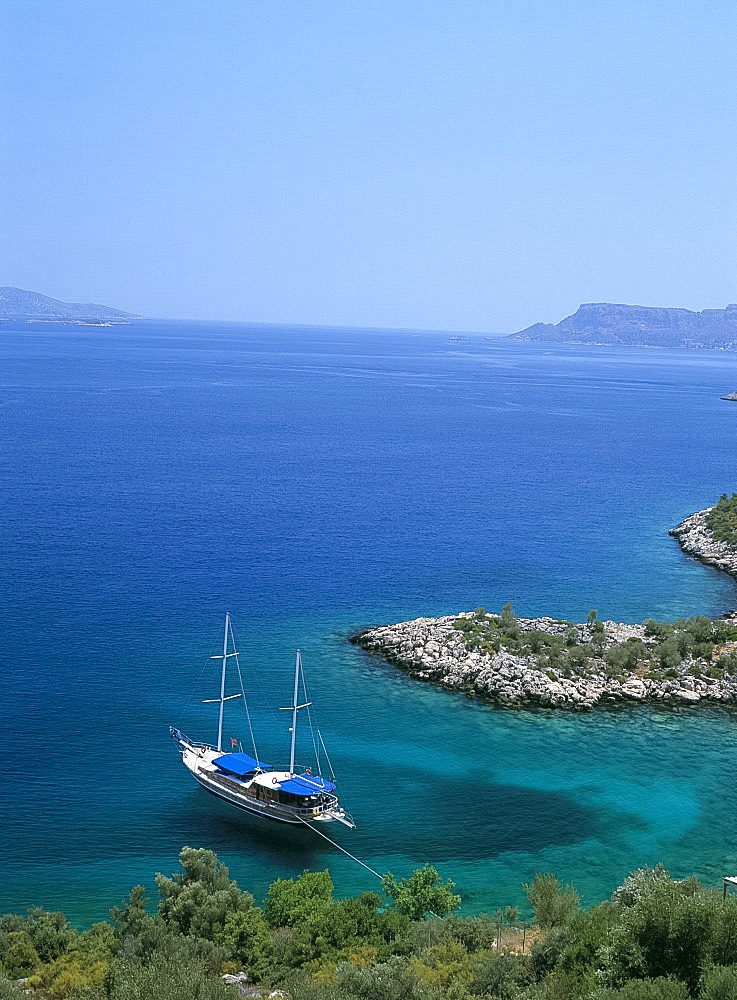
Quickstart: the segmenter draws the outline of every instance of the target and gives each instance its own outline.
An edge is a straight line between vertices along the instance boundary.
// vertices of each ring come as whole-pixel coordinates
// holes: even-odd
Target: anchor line
[[[383,880],[383,876],[349,852],[339,844],[317,829],[301,817],[298,817],[303,824],[327,841],[351,859],[366,869],[380,880]]]

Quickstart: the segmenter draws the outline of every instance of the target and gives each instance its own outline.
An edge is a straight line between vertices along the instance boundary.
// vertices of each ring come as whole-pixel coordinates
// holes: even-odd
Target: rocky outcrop
[[[274,990],[249,984],[247,974],[243,971],[233,974],[224,974],[220,977],[222,982],[226,985],[234,986],[242,997],[251,998],[261,1000],[264,998],[269,998],[269,1000],[279,1000],[285,996],[285,992],[279,989]]]
[[[684,705],[702,702],[737,702],[737,673],[721,677],[693,676],[709,666],[704,662],[688,659],[664,677],[654,677],[628,670],[612,677],[602,656],[591,658],[578,674],[567,669],[541,668],[536,655],[521,656],[502,648],[492,653],[479,649],[470,650],[455,623],[464,618],[474,618],[472,613],[437,618],[419,618],[413,621],[373,628],[352,637],[352,641],[370,653],[377,654],[412,677],[478,696],[500,705],[535,708],[543,707],[585,710],[600,706],[647,701]],[[580,643],[598,640],[600,652],[633,638],[648,641],[643,626],[605,621],[603,635],[595,636],[592,626],[541,618],[516,620],[520,632],[536,630],[555,636],[568,636],[574,628]]]
[[[733,401],[737,401],[737,391],[735,391],[725,395],[721,397],[722,400]]]
[[[675,528],[671,529],[670,534],[676,538],[685,552],[702,562],[737,577],[737,550],[725,542],[716,540],[707,526],[706,517],[713,508],[707,508],[688,517]]]

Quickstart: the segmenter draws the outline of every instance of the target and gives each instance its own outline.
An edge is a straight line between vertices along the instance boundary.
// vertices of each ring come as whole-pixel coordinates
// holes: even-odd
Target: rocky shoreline
[[[456,623],[463,619],[474,620],[474,612],[438,618],[426,618],[370,629],[352,637],[351,641],[370,653],[377,654],[412,677],[480,697],[499,705],[533,708],[542,707],[588,710],[598,706],[612,707],[618,703],[652,701],[673,705],[684,705],[702,702],[737,703],[737,670],[720,678],[704,676],[707,663],[689,658],[663,678],[648,676],[641,670],[625,670],[613,677],[603,657],[592,658],[585,674],[566,676],[567,668],[541,667],[537,655],[520,656],[503,649],[491,654],[483,650],[469,650]],[[560,637],[568,635],[573,627],[582,642],[592,641],[592,624],[573,624],[544,617],[536,619],[516,619],[520,632],[537,631]],[[635,639],[648,640],[644,626],[607,621],[598,624],[604,627],[603,651]],[[705,669],[696,677],[694,668],[699,664]]]
[[[707,526],[706,517],[715,508],[707,508],[688,517],[675,528],[671,529],[669,533],[678,540],[681,547],[685,552],[703,563],[737,577],[737,550],[725,542],[716,540]]]

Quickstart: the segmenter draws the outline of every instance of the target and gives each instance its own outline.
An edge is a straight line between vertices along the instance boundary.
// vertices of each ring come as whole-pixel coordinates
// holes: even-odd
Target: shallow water
[[[737,385],[737,359],[727,354],[525,344],[435,334],[148,321],[117,329],[2,326],[0,374],[3,634],[0,733],[3,749],[0,909],[58,905],[80,924],[98,918],[137,881],[151,886],[155,870],[172,871],[183,843],[217,849],[239,880],[259,897],[273,878],[328,864],[341,894],[374,887],[370,875],[313,835],[254,824],[191,784],[166,733],[170,721],[200,739],[214,735],[215,709],[198,701],[216,693],[216,653],[226,607],[237,625],[262,757],[283,761],[288,739],[286,716],[268,708],[288,703],[294,648],[300,644],[320,724],[358,829],[328,831],[372,867],[401,874],[428,860],[456,880],[469,912],[522,901],[521,884],[540,870],[554,870],[592,902],[610,892],[632,866],[663,860],[677,875],[695,872],[714,885],[737,865],[731,786],[737,728],[722,708],[663,712],[643,707],[584,715],[502,711],[414,682],[345,642],[348,633],[365,625],[512,602],[519,613],[583,619],[591,606],[619,621],[725,611],[737,605],[734,581],[685,558],[666,530],[734,485],[737,407],[718,399]],[[235,710],[225,729],[246,732]]]

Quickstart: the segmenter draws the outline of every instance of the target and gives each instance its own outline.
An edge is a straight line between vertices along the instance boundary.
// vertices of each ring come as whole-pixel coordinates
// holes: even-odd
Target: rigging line
[[[337,783],[336,776],[325,745],[321,732],[318,728],[317,733],[329,766],[333,783]],[[348,805],[342,792],[341,793],[341,797],[347,809]]]
[[[383,876],[349,852],[339,844],[317,829],[301,817],[298,817],[303,824],[307,826],[315,833],[322,837],[347,856],[366,869],[380,880],[383,881]]]
[[[240,686],[241,693],[245,710],[255,758],[258,763],[259,759],[252,725],[251,718],[243,682],[236,642],[232,624],[232,620],[229,620],[230,624],[230,633],[235,653],[235,658]]]
[[[209,655],[204,662],[199,675],[195,684],[191,690],[183,709],[181,711],[178,716],[176,724],[176,728],[179,728],[179,724],[184,716],[191,702],[196,689],[200,684],[203,674],[209,663]]]
[[[326,748],[324,742],[322,735],[319,729],[316,729],[326,758],[329,766],[332,778],[335,783],[336,780],[335,773],[333,768]]]
[[[249,670],[249,684],[252,690],[257,687],[259,692],[262,697],[261,702],[258,707],[259,711],[270,716],[277,732],[282,730],[283,720],[276,711],[272,708],[273,692],[273,688],[268,691],[264,686],[257,671]]]
[[[307,689],[303,666],[301,672],[301,677],[304,694],[304,699],[307,709],[308,721],[310,728],[310,732],[319,776],[322,778],[321,763],[315,739],[312,715],[310,708],[310,700]]]

